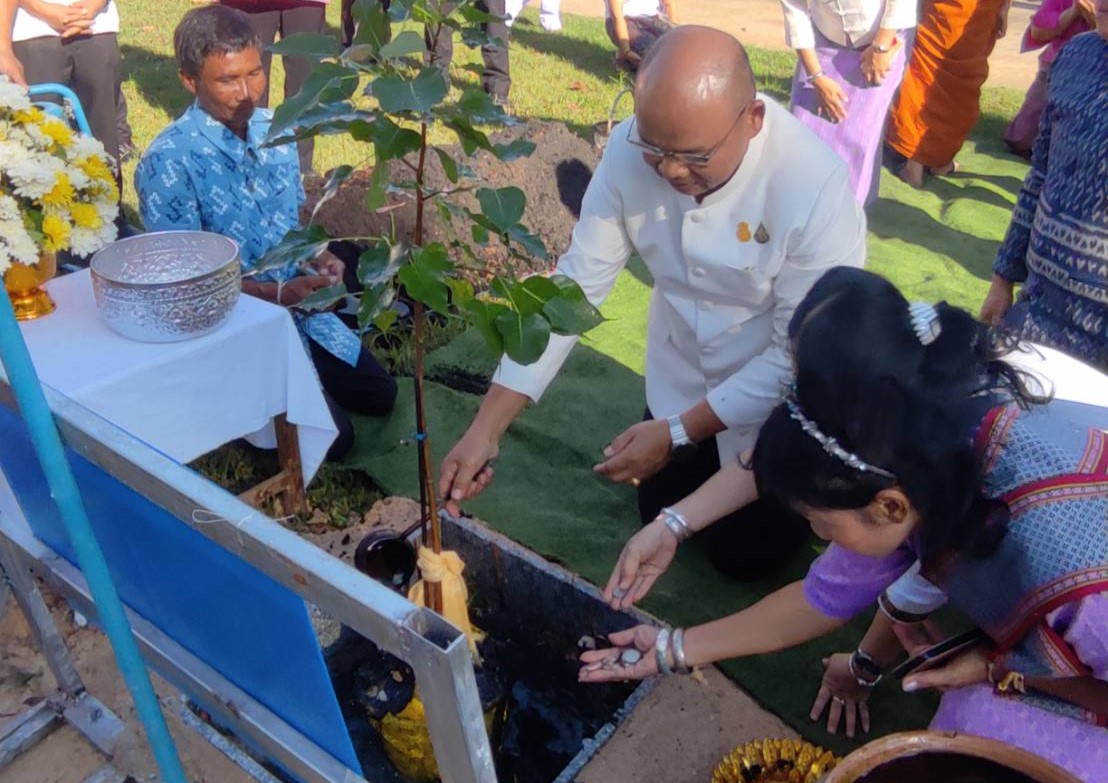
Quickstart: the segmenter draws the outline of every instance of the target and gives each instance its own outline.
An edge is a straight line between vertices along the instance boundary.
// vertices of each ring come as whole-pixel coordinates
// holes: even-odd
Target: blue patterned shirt
[[[148,231],[184,229],[212,231],[234,239],[239,244],[243,271],[248,274],[261,257],[292,229],[299,227],[299,208],[305,197],[301,181],[296,145],[292,143],[275,147],[263,147],[272,116],[268,110],[256,109],[249,123],[246,140],[241,139],[195,103],[153,140],[136,168],[135,183],[143,222]],[[302,334],[314,340],[332,354],[351,365],[356,365],[361,348],[358,337],[333,313],[304,314],[292,313]],[[274,282],[285,282],[301,273],[294,264],[284,268],[260,273],[256,279]]]

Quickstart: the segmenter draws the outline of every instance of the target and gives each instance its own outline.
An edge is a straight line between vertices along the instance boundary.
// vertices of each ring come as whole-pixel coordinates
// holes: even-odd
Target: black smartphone
[[[980,629],[976,628],[954,636],[925,649],[909,658],[894,668],[891,673],[895,678],[901,678],[916,671],[933,667],[978,644],[988,639],[988,635]]]

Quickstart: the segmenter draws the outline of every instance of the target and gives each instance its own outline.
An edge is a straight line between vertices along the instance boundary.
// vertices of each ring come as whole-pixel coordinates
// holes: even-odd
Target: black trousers
[[[14,43],[13,52],[22,64],[28,84],[47,83],[59,83],[70,87],[79,98],[93,134],[104,145],[106,152],[117,162],[119,158],[119,147],[117,123],[120,89],[120,73],[121,57],[117,37],[113,32],[74,37],[64,40],[55,36],[41,37]]]
[[[320,379],[331,413],[339,432],[327,455],[328,460],[338,460],[352,447],[355,435],[348,411],[377,416],[385,415],[392,410],[397,394],[397,384],[370,352],[362,348],[356,366],[352,366],[338,358],[309,338],[310,354]],[[356,273],[358,258],[363,249],[356,244],[346,241],[329,243],[329,251],[344,262],[344,282],[348,290],[354,292],[363,290]]]
[[[738,580],[751,580],[765,577],[779,570],[801,546],[808,537],[810,529],[806,520],[772,499],[760,499],[754,503],[719,520],[693,538],[691,542],[703,547],[709,559],[718,570]],[[697,489],[721,468],[715,437],[700,443],[695,453],[683,461],[671,461],[658,473],[641,483],[638,490],[638,500],[641,519],[644,525],[653,520],[663,507],[673,505]]]
[[[491,97],[507,101],[511,85],[509,52],[508,48],[509,28],[504,18],[482,26],[488,35],[499,40],[501,44],[487,44],[481,49],[484,66],[482,77],[482,87]],[[436,40],[426,35],[426,45],[431,54],[430,61],[441,68],[444,72],[448,71],[453,56],[453,30],[444,26]],[[354,0],[342,0],[341,12],[343,41],[348,47],[354,38],[355,26],[352,11]],[[506,16],[506,0],[478,0],[475,7],[502,18]],[[384,9],[388,10],[390,4],[389,0],[380,0]]]
[[[269,80],[271,71],[272,55],[268,50],[280,33],[281,39],[297,33],[322,33],[325,21],[325,6],[319,2],[308,6],[289,9],[246,13],[261,39],[263,66],[267,78],[266,87],[259,101],[260,106],[269,107]],[[312,61],[307,58],[284,56],[283,63],[285,74],[284,95],[286,99],[295,96],[301,89],[312,69]],[[297,142],[301,173],[311,171],[314,151],[314,139],[309,138]]]

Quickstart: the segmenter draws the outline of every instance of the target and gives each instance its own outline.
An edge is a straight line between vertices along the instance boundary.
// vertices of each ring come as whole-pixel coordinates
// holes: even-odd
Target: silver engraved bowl
[[[215,330],[226,320],[238,300],[241,288],[241,274],[238,245],[235,241],[221,235],[202,231],[166,231],[143,234],[116,241],[96,252],[89,263],[96,303],[102,316],[111,328],[125,337],[144,342],[175,342],[199,337]]]

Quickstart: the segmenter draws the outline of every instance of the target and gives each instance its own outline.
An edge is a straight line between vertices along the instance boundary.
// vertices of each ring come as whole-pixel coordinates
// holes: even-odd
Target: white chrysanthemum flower
[[[106,244],[99,230],[86,229],[75,227],[72,232],[70,239],[70,249],[73,254],[80,256],[88,256],[94,253]]]
[[[118,204],[105,198],[101,198],[94,202],[94,204],[103,225],[111,225],[115,220],[119,212]]]
[[[27,232],[20,219],[0,221],[0,275],[7,267],[12,259],[26,264],[36,263],[39,257],[39,252],[38,248]]]
[[[13,221],[20,220],[20,212],[18,203],[11,196],[0,194],[0,221]]]
[[[56,182],[56,174],[64,170],[64,165],[61,160],[51,155],[43,154],[30,154],[23,160],[18,162],[7,168],[6,174],[14,185],[15,194],[22,197],[33,199],[40,199],[52,190]]]
[[[79,191],[89,186],[92,182],[91,178],[79,168],[75,166],[66,166],[65,171],[69,179],[72,186]]]
[[[13,140],[0,140],[0,172],[4,172],[13,165],[26,159],[30,154],[25,146]]]
[[[26,89],[13,83],[6,77],[0,77],[0,106],[16,111],[29,109],[32,105]]]
[[[107,157],[102,143],[93,137],[79,134],[74,137],[72,145],[68,149],[68,156],[70,160],[77,160],[95,155]]]
[[[49,149],[53,145],[53,140],[48,136],[36,125],[24,125],[22,129],[30,140],[35,149],[44,151]]]

